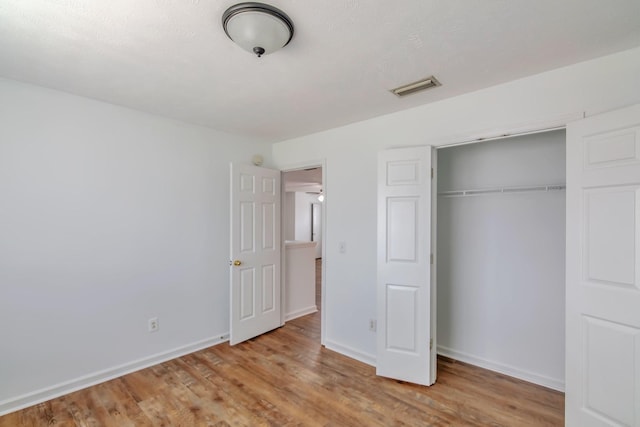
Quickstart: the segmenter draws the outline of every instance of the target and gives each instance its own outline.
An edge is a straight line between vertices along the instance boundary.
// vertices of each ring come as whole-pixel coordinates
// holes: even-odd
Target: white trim
[[[140,359],[86,375],[48,387],[15,397],[0,401],[0,416],[32,406],[79,390],[114,379],[133,372],[171,360],[227,341],[229,340],[229,334],[225,333],[221,335],[176,348]]]
[[[285,313],[285,321],[289,321],[299,317],[318,312],[317,307],[314,303],[314,305],[306,308],[300,309],[290,313]]]
[[[480,129],[469,131],[462,133],[439,137],[416,144],[394,146],[381,149],[389,149],[406,148],[420,146],[431,146],[436,149],[447,148],[462,145],[466,145],[481,142],[534,134],[548,132],[565,129],[568,123],[583,119],[587,115],[583,112],[576,112],[545,119],[516,124],[508,124],[494,128]]]
[[[348,346],[344,345],[328,340],[325,346],[328,349],[334,351],[350,358],[354,359],[371,366],[376,367],[376,356],[371,354],[365,353]]]
[[[430,377],[433,382],[437,382],[437,352],[432,351],[434,346],[437,348],[437,327],[438,293],[437,270],[438,259],[437,238],[437,226],[438,222],[437,213],[438,195],[437,191],[438,187],[438,150],[432,147],[431,152],[431,198],[430,202],[431,206],[431,232],[430,253],[432,258],[430,272],[430,288],[431,292],[430,307],[430,324],[431,328],[430,333]]]
[[[326,273],[327,259],[326,255],[328,246],[327,241],[327,216],[328,211],[327,206],[327,197],[322,201],[323,205],[321,217],[321,243],[322,241],[321,254],[322,259],[321,266],[321,341],[321,345],[325,345],[326,339],[326,315],[328,306],[326,296]],[[321,163],[322,167],[322,179],[323,191],[326,196],[328,187],[327,180],[327,164],[326,159],[323,159]]]
[[[539,133],[562,129],[565,128],[568,123],[582,119],[586,116],[584,112],[575,112],[541,120],[529,121],[517,124],[510,124],[496,128],[480,129],[445,137],[434,141],[430,141],[425,144],[438,148],[452,147],[454,146],[486,141]]]
[[[286,199],[285,180],[283,176],[284,170],[280,169],[281,176],[280,185],[281,183],[280,216],[280,246],[281,255],[280,270],[281,268],[280,277],[280,298],[281,316],[280,327],[284,326],[286,321],[285,317],[286,297],[286,267],[287,269],[285,239],[286,227],[285,220],[287,215],[285,207]]]
[[[557,379],[534,373],[511,366],[479,357],[463,352],[454,350],[440,345],[436,348],[439,355],[440,355],[486,369],[516,378],[559,391],[564,392],[565,384],[563,379]]]

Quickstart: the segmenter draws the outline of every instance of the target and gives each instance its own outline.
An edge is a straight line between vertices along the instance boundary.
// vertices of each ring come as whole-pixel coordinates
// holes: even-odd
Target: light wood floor
[[[209,348],[0,418],[0,426],[227,426],[231,425],[248,426],[322,426],[540,426],[563,425],[564,394],[442,357],[438,362],[438,382],[432,387],[418,386],[375,376],[375,369],[319,346],[321,316],[317,313],[288,322],[284,327],[234,347],[224,344]]]

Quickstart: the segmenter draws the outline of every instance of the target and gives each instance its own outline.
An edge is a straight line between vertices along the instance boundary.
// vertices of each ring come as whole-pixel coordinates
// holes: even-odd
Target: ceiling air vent
[[[433,75],[424,79],[396,88],[391,90],[396,96],[401,97],[435,87],[442,85]]]

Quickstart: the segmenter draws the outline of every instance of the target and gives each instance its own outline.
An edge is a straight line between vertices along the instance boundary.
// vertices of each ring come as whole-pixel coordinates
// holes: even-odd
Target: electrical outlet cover
[[[156,317],[152,318],[151,317],[148,321],[148,331],[150,332],[154,332],[158,330],[159,329],[159,325],[158,318]]]

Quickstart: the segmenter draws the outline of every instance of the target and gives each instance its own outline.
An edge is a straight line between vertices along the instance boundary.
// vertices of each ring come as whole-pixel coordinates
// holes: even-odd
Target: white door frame
[[[326,234],[327,205],[328,200],[326,186],[327,176],[326,159],[307,161],[285,166],[279,168],[282,173],[318,167],[322,168],[322,187],[325,198],[322,203],[323,207],[321,221],[321,240],[323,243],[321,249],[322,262],[321,267],[321,307],[320,311],[321,319],[321,344],[325,346],[325,330],[327,306],[326,299]],[[286,214],[284,206],[285,198],[284,179],[281,180],[282,191],[281,204],[282,202],[281,213],[281,247],[282,272],[286,270],[285,243],[285,226],[284,221]],[[285,307],[285,297],[286,287],[284,282],[285,277],[284,273],[281,276],[281,299],[282,307]],[[285,320],[285,311],[283,308],[281,322],[284,326]]]
[[[444,140],[440,140],[440,143],[429,143],[435,148],[434,165],[434,170],[437,166],[437,153],[439,149],[484,142],[546,132],[563,129],[566,129],[568,123],[574,121],[579,120],[584,118],[584,113],[575,113],[542,121],[521,124],[521,125],[467,133],[466,135],[460,136],[460,139],[450,138]],[[437,227],[437,221],[436,212],[433,212],[432,221],[433,232],[436,233]],[[437,258],[437,247],[435,249],[433,270],[435,275]],[[435,318],[432,325],[433,331],[434,337],[437,329],[437,324]],[[435,304],[436,312],[438,307],[437,297],[436,298]],[[437,183],[437,173],[433,181]],[[493,369],[489,366],[480,366],[489,369]],[[437,347],[435,353],[438,354]]]

